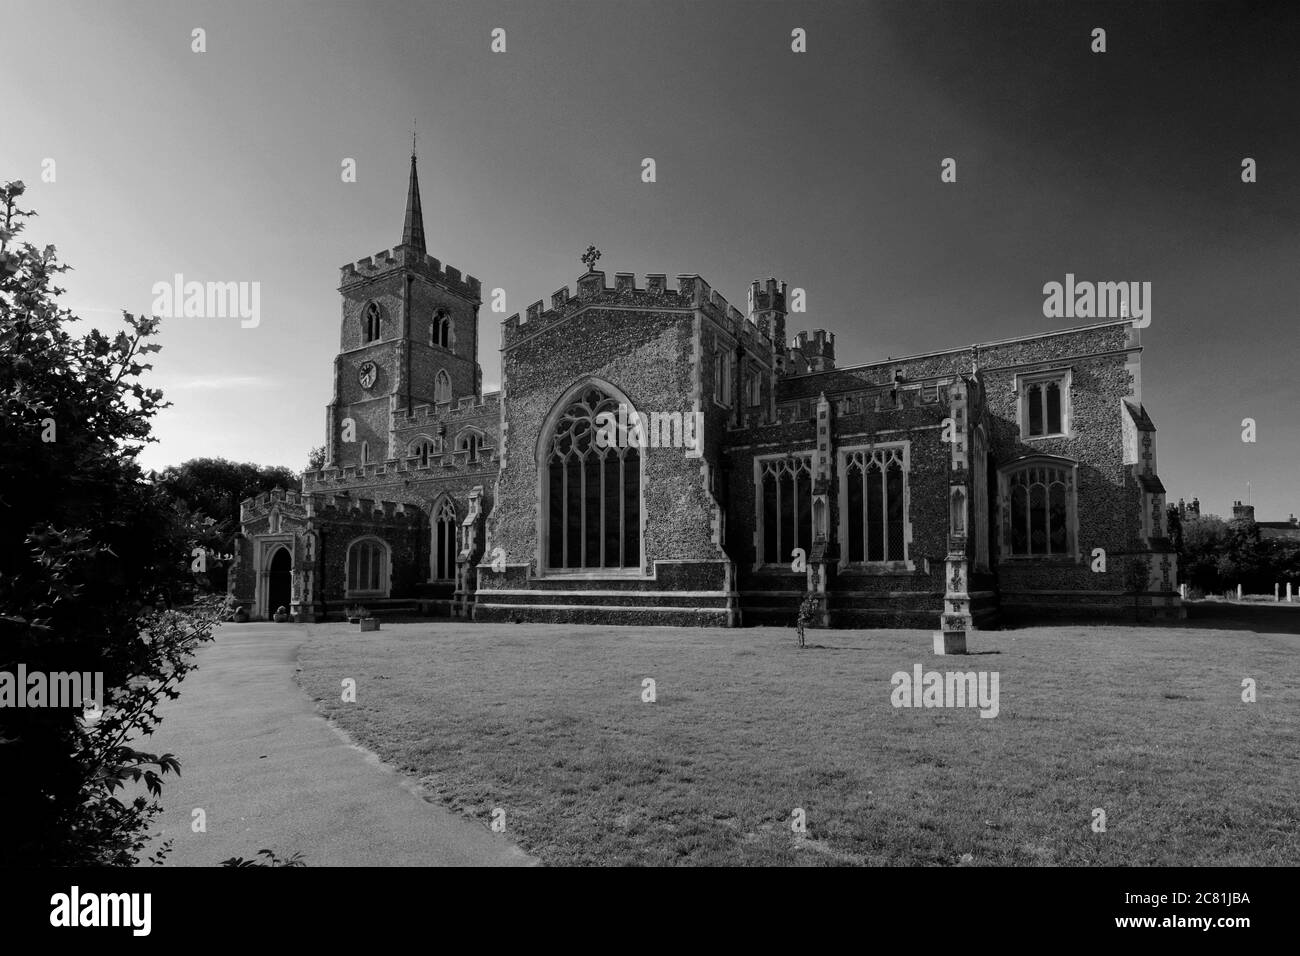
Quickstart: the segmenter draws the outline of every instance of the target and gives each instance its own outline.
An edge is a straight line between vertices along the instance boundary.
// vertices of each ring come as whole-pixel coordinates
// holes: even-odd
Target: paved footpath
[[[181,697],[160,707],[163,720],[153,736],[136,744],[145,751],[175,753],[181,763],[181,776],[164,776],[163,811],[154,821],[155,836],[141,856],[142,863],[163,839],[174,839],[167,865],[214,865],[235,855],[250,858],[264,846],[283,856],[300,851],[307,866],[367,866],[528,865],[538,863],[503,836],[422,797],[418,784],[382,763],[376,755],[350,742],[345,734],[316,713],[313,702],[293,680],[298,648],[306,637],[305,626],[250,624],[225,624],[197,654],[198,667],[180,684]],[[192,832],[193,809],[206,812],[206,833]]]

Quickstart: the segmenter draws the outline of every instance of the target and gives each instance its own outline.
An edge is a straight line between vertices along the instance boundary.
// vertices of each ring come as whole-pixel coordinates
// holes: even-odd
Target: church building
[[[771,277],[753,281],[742,312],[697,274],[614,274],[612,286],[589,248],[586,273],[502,324],[500,390],[484,393],[479,362],[480,280],[427,254],[414,154],[401,244],[341,268],[342,316],[322,468],[305,474],[300,491],[278,491],[244,502],[229,593],[256,620],[285,607],[295,620],[338,620],[358,606],[373,614],[451,616],[478,621],[707,626],[790,625],[810,593],[816,622],[835,627],[910,627],[964,630],[1061,619],[1181,617],[1176,558],[1167,536],[1164,488],[1156,472],[1155,426],[1142,401],[1139,332],[1128,319],[848,366],[837,365],[834,333],[789,330],[788,285]]]

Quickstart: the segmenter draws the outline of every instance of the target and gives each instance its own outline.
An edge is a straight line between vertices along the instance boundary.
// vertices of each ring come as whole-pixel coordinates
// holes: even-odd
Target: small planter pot
[[[236,623],[248,623],[249,617],[247,610],[241,606],[234,612],[233,621]]]
[[[286,623],[289,619],[289,615],[286,607],[280,606],[274,614],[273,617],[274,622],[279,623]]]
[[[380,629],[380,623],[378,619],[360,619],[360,632],[377,631]]]

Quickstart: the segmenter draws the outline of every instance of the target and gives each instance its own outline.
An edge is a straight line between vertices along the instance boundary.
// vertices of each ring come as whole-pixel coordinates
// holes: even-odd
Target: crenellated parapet
[[[418,253],[412,246],[400,245],[390,250],[382,250],[375,255],[341,267],[340,289],[381,276],[398,269],[408,269],[421,275],[433,282],[475,302],[481,302],[481,281],[472,275],[463,275],[459,269],[442,263],[435,257]]]
[[[486,415],[499,414],[500,402],[500,392],[484,393],[482,402],[475,403],[472,396],[466,396],[454,403],[450,402],[433,405],[425,404],[416,405],[410,412],[400,410],[394,413],[394,427],[399,429],[411,427],[428,426],[446,423],[450,424],[480,418]]]
[[[953,386],[962,381],[962,376],[949,374],[875,385],[859,382],[853,387],[826,390],[835,413],[838,417],[868,413],[880,413],[920,407],[945,408],[950,401]],[[808,419],[817,400],[811,396],[783,397],[777,402],[777,421],[790,422]]]
[[[796,334],[787,354],[792,368],[802,368],[803,372],[815,372],[833,370],[835,366],[835,333],[821,329],[813,330],[811,339],[808,332],[802,330]]]
[[[416,480],[432,477],[442,478],[461,473],[471,474],[499,466],[500,454],[498,449],[481,444],[475,458],[469,449],[447,449],[444,453],[428,455],[427,463],[422,464],[418,458],[413,456],[364,465],[329,468],[304,472],[303,487],[305,493],[335,493],[335,489],[370,482],[380,482],[402,479]]]
[[[251,522],[278,512],[289,518],[310,518],[329,515],[358,514],[378,520],[404,521],[411,517],[411,511],[404,503],[357,497],[344,493],[299,492],[290,490],[277,489],[241,502],[241,524]],[[306,472],[303,485],[308,484],[308,476],[322,476],[323,472]]]
[[[669,289],[666,274],[646,274],[643,286],[638,286],[637,277],[631,273],[616,273],[613,287],[607,285],[605,272],[594,271],[577,278],[575,295],[567,285],[551,295],[549,308],[542,299],[528,306],[522,318],[517,312],[503,322],[503,348],[508,348],[585,308],[596,307],[628,307],[649,310],[700,310],[753,351],[764,353],[772,348],[771,339],[744,313],[732,305],[697,274],[681,274],[676,277],[676,289]]]

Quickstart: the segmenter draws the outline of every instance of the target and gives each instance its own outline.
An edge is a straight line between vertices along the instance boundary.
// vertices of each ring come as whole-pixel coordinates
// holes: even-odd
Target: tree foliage
[[[175,756],[135,750],[134,743],[157,726],[157,705],[175,695],[196,644],[209,638],[220,611],[215,607],[174,609],[188,582],[188,555],[199,530],[163,489],[145,479],[136,458],[150,438],[151,420],[166,404],[160,391],[142,385],[159,319],[123,313],[126,330],[110,336],[93,329],[77,336],[69,329],[78,319],[59,305],[55,278],[65,270],[51,245],[39,250],[17,239],[32,211],[19,208],[24,185],[10,182],[0,188],[3,222],[0,228],[0,671],[103,673],[103,711],[88,716],[78,707],[0,707],[0,817],[7,826],[0,861],[51,864],[133,865],[144,842],[165,774],[179,771]]]
[[[301,484],[298,474],[285,466],[264,466],[251,463],[236,463],[223,458],[198,458],[168,468],[159,474],[157,481],[169,494],[202,519],[211,518],[213,533],[226,533],[238,530],[241,501],[277,488],[297,488]]]
[[[1181,523],[1179,537],[1174,539],[1179,551],[1181,579],[1203,592],[1212,593],[1233,590],[1240,584],[1245,593],[1272,594],[1275,584],[1300,584],[1300,543],[1292,540],[1261,537],[1257,523],[1246,519],[1225,520],[1215,515],[1187,516]]]

